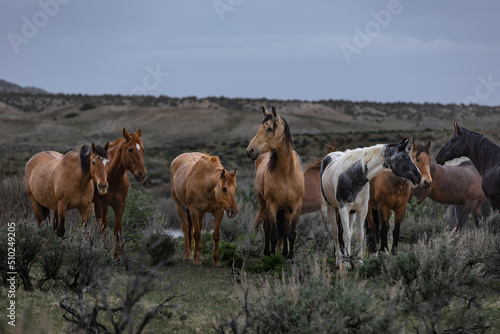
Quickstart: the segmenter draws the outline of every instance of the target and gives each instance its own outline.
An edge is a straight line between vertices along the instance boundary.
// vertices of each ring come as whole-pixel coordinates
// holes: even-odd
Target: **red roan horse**
[[[127,175],[127,171],[131,171],[137,182],[144,182],[147,173],[143,159],[144,147],[141,138],[141,130],[139,129],[136,134],[127,132],[123,127],[123,137],[110,144],[108,152],[110,157],[110,164],[108,174],[109,189],[107,193],[103,195],[96,193],[94,197],[96,219],[101,225],[102,231],[105,231],[108,222],[107,218],[108,206],[112,207],[115,214],[115,219],[114,232],[116,239],[114,254],[114,260],[118,262],[121,253],[122,216],[125,209],[127,196],[129,188],[129,180]]]

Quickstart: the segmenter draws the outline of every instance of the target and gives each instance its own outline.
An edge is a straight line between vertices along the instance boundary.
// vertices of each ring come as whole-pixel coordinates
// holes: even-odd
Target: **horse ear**
[[[138,137],[141,137],[142,131],[141,133],[141,129],[139,129],[136,133]]]
[[[418,149],[418,145],[414,138],[411,140],[413,141],[412,144],[412,149],[415,151],[419,150]]]
[[[237,168],[231,173],[233,177],[235,177],[237,172],[238,168]]]
[[[409,140],[408,138],[404,138],[399,144],[398,150],[400,151],[407,150],[407,148]]]
[[[277,112],[274,106],[272,108],[272,113],[275,118],[277,117]]]
[[[454,126],[455,134],[459,134],[461,133],[461,129],[459,125],[457,124],[459,123],[454,123]]]
[[[429,150],[429,149],[431,145],[431,141],[430,139],[426,145],[427,150]]]
[[[264,106],[261,106],[263,114],[264,114],[264,117],[268,117],[266,116],[270,114],[269,111],[268,112]]]
[[[96,150],[96,146],[94,142],[92,142],[91,147],[91,153],[94,154]]]
[[[123,136],[128,142],[129,136],[129,135],[125,128],[123,128]]]
[[[225,169],[222,169],[220,173],[220,177],[222,180],[225,176]]]
[[[104,146],[104,147],[106,150],[107,152],[108,148],[109,150],[110,144],[108,141]]]

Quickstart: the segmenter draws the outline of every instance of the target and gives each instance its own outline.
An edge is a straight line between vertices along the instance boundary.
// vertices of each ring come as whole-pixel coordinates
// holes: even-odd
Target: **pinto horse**
[[[377,242],[380,236],[381,242],[380,251],[384,251],[389,250],[387,236],[390,225],[390,217],[394,211],[393,243],[391,251],[395,254],[397,250],[400,232],[400,227],[405,213],[408,200],[410,196],[411,188],[410,182],[387,171],[379,174],[370,181],[370,197],[368,205],[373,210],[369,210],[366,218],[368,234],[368,244],[370,252],[377,253]],[[429,150],[431,144],[430,140],[425,146],[418,145],[414,139],[409,152],[412,159],[421,173],[422,177],[420,185],[423,189],[428,189],[434,181],[430,171],[430,166],[432,159]]]
[[[277,113],[273,106],[271,113],[262,107],[264,119],[259,126],[256,134],[249,144],[246,152],[248,157],[255,162],[255,191],[259,204],[259,212],[257,218],[262,217],[264,227],[265,241],[264,254],[268,256],[275,253],[277,241],[283,238],[283,248],[282,253],[284,257],[292,257],[293,253],[296,234],[295,230],[297,222],[302,210],[302,201],[304,194],[304,178],[297,153],[293,149],[293,144],[290,129],[286,120]],[[287,241],[291,244],[288,250]]]
[[[478,133],[460,127],[456,122],[454,125],[454,134],[446,144],[441,148],[436,157],[436,162],[442,166],[446,161],[456,158],[464,156],[468,157],[472,162],[482,177],[481,186],[485,195],[490,202],[492,209],[496,211],[500,209],[500,147],[488,138]]]
[[[58,237],[64,236],[65,228],[65,215],[68,210],[78,209],[83,226],[89,221],[92,210],[92,201],[94,194],[94,184],[98,193],[105,194],[108,189],[107,174],[109,163],[107,150],[108,146],[103,147],[92,143],[91,147],[84,145],[77,151],[69,150],[64,155],[53,151],[45,151],[35,154],[27,163],[25,169],[25,184],[27,193],[33,206],[33,210],[40,226],[44,220],[49,220],[49,209],[54,210],[54,229]]]
[[[219,227],[225,211],[229,218],[233,218],[239,213],[236,201],[236,169],[231,173],[225,170],[217,156],[195,152],[193,153],[184,153],[176,157],[171,164],[171,188],[172,196],[177,206],[177,211],[182,223],[182,228],[184,235],[184,260],[189,260],[191,256],[192,241],[194,237],[195,247],[193,263],[197,265],[201,264],[202,257],[201,232],[203,225],[203,219],[206,213],[212,213],[214,217],[214,227],[213,238],[214,242],[213,261],[214,266],[220,266],[219,247]]]
[[[368,211],[369,191],[369,181],[383,171],[391,171],[395,174],[408,180],[415,185],[420,183],[422,177],[418,169],[408,153],[407,147],[408,139],[403,139],[400,143],[390,144],[379,144],[374,146],[341,152],[337,151],[330,153],[323,159],[320,172],[321,184],[321,191],[328,218],[331,224],[335,247],[337,265],[343,264],[349,267],[351,259],[351,239],[353,232],[354,219],[356,220],[357,240],[355,251],[356,262],[361,263],[360,251],[363,247],[364,231],[364,223]],[[343,229],[342,238],[346,248],[340,249],[337,221],[339,217]]]
[[[105,231],[108,223],[107,217],[108,207],[111,206],[115,214],[114,232],[116,240],[114,254],[114,260],[118,261],[121,254],[121,244],[122,216],[125,209],[127,196],[129,188],[129,180],[126,172],[130,171],[134,176],[137,182],[144,182],[147,173],[143,159],[144,147],[141,138],[141,130],[139,129],[136,134],[127,132],[123,127],[123,137],[110,144],[108,152],[110,159],[110,164],[107,177],[109,184],[109,191],[105,194],[95,193],[94,198],[96,219],[101,226],[101,231]]]
[[[430,170],[433,180],[431,187],[425,189],[419,186],[411,190],[411,196],[416,196],[419,205],[427,197],[436,202],[448,205],[454,205],[453,210],[453,220],[456,220],[456,226],[457,232],[461,230],[471,211],[473,212],[476,227],[479,223],[479,217],[487,216],[490,208],[485,195],[481,187],[482,177],[469,159],[455,166],[440,165],[435,163],[431,163]],[[486,204],[488,206],[485,211]]]

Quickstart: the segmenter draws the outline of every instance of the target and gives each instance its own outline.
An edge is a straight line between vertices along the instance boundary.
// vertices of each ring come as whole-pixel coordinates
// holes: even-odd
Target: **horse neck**
[[[109,148],[108,153],[110,159],[110,163],[108,171],[108,182],[115,180],[121,179],[127,174],[127,170],[122,162],[122,156],[124,148],[124,141],[120,141],[118,144],[113,146]]]
[[[487,170],[494,166],[498,165],[500,161],[500,147],[493,142],[487,138],[481,135],[482,136],[481,140],[465,140],[466,151],[466,155],[472,162],[481,175]]]
[[[90,171],[85,173],[82,169],[80,159],[79,152],[75,151],[77,152],[67,152],[62,158],[70,162],[69,166],[70,165],[77,165],[73,167],[72,178],[73,176],[74,180],[78,180],[80,184],[80,188],[83,188],[90,182],[92,178],[90,172]]]
[[[284,141],[283,144],[275,150],[276,157],[276,161],[277,165],[274,171],[280,173],[284,175],[288,175],[295,171],[296,167],[295,162],[296,164],[296,154],[293,149],[291,144],[287,145]]]
[[[390,169],[384,166],[384,160],[382,155],[382,151],[380,151],[380,154],[375,154],[369,159],[365,161],[361,161],[365,164],[366,172],[367,179],[370,180],[372,179],[379,174],[384,171],[390,171]],[[380,150],[380,147],[372,147],[374,148],[370,148],[367,150]],[[369,152],[370,154],[373,152]]]

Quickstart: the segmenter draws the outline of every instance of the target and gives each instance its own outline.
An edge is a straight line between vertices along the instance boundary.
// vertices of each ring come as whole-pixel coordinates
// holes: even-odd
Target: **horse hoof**
[[[201,266],[202,262],[201,264],[201,259],[194,259],[193,262],[193,264],[197,266]]]
[[[213,265],[216,267],[220,267],[221,266],[221,262],[219,261],[213,261]]]

